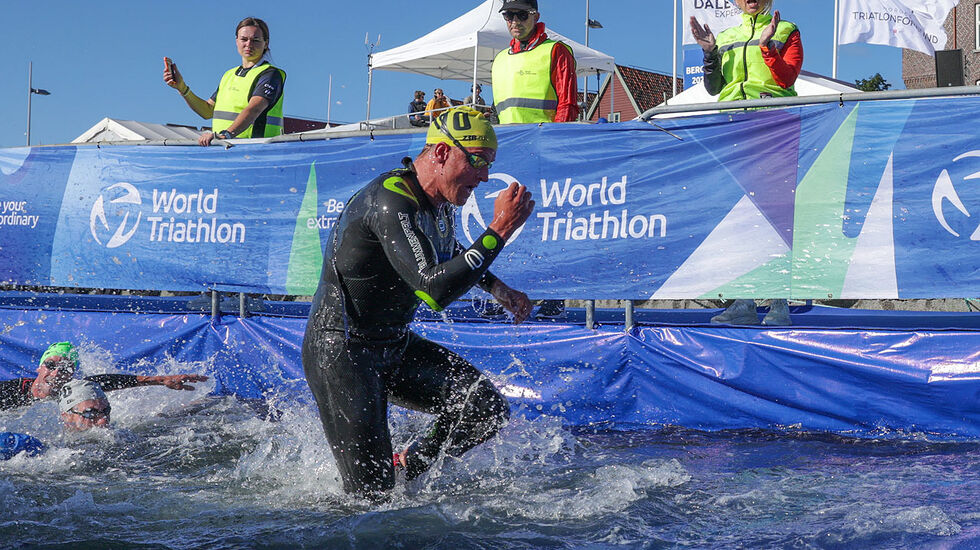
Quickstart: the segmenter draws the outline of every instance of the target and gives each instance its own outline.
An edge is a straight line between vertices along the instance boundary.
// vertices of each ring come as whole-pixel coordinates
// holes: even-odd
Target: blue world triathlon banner
[[[494,273],[535,298],[681,299],[730,297],[855,298],[971,297],[980,295],[980,228],[980,139],[980,98],[869,102],[715,114],[656,121],[597,125],[553,124],[498,127],[500,149],[489,178],[457,212],[457,237],[467,246],[490,221],[495,195],[515,179],[534,193],[536,210],[494,263]],[[424,133],[287,143],[240,144],[233,147],[87,146],[0,149],[0,282],[20,285],[198,291],[206,288],[256,293],[311,294],[318,280],[326,238],[349,198],[371,179],[422,149]]]

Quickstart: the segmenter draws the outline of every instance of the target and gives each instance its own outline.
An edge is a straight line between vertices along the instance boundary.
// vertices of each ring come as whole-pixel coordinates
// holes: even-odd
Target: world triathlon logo
[[[488,181],[485,185],[493,185],[494,187],[492,191],[484,195],[482,199],[477,199],[477,193],[471,194],[461,211],[461,222],[464,234],[471,245],[488,227],[487,219],[492,219],[496,197],[512,183],[519,180],[505,173],[494,173],[488,175]],[[525,227],[523,225],[515,231],[506,244],[515,241]],[[484,258],[467,258],[468,264],[472,267],[475,263],[481,265]],[[490,218],[484,218],[483,212],[489,212]]]
[[[135,233],[141,220],[142,214],[141,210],[142,200],[138,191],[131,183],[121,182],[108,187],[103,194],[99,196],[93,205],[90,215],[90,232],[96,242],[110,249],[118,247],[126,243]],[[130,215],[135,212],[136,216],[135,221],[130,222]],[[108,200],[108,211],[106,201],[103,195],[112,197]]]
[[[962,195],[967,197],[967,203],[972,205],[974,211],[980,211],[980,202],[977,198],[976,185],[967,187],[963,181],[980,179],[980,171],[977,166],[965,169],[970,174],[960,177],[958,168],[965,168],[965,164],[949,169],[954,171],[953,177],[946,168],[941,172],[934,186],[932,194],[932,206],[934,215],[941,226],[949,233],[955,237],[959,237],[968,233],[971,241],[980,241],[980,227],[975,220],[968,220],[971,216],[970,210],[963,201]],[[954,163],[967,158],[980,158],[980,150],[975,150],[960,155],[953,159]],[[951,211],[948,219],[943,209],[944,201],[948,201],[959,213],[958,216]],[[957,181],[954,185],[954,176]]]

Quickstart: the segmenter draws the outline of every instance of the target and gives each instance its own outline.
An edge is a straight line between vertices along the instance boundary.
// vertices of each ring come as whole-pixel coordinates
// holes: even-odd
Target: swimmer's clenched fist
[[[510,184],[507,188],[499,193],[494,203],[494,218],[489,227],[506,240],[510,238],[516,230],[524,224],[533,210],[535,203],[530,192],[525,186],[515,181]]]

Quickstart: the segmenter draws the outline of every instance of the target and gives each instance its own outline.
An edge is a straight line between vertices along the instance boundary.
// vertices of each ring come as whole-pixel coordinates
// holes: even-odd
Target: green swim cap
[[[69,342],[59,342],[50,345],[44,353],[43,353],[39,362],[39,366],[43,364],[49,357],[64,357],[68,359],[72,362],[71,370],[74,371],[78,363],[78,353],[74,346]]]

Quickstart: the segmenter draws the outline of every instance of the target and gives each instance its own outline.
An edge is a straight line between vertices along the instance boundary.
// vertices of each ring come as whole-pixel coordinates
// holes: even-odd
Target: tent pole
[[[583,93],[582,95],[584,108],[583,106],[582,120],[587,121],[589,106],[587,94],[588,88],[588,74],[586,73],[583,78]],[[589,29],[590,7],[589,0],[586,0],[586,14],[585,37],[585,45],[587,49],[589,46]]]
[[[839,45],[839,15],[840,11],[839,6],[839,0],[835,0],[834,7],[834,30],[832,60],[832,78],[837,80],[838,51]]]
[[[672,59],[672,97],[677,96],[677,42],[678,38],[677,33],[678,25],[677,4],[677,0],[674,0],[672,26],[673,26]]]
[[[478,62],[479,34],[477,32],[475,39],[474,51],[473,66],[473,76],[471,84],[471,97],[473,101],[475,109],[476,95],[475,89],[477,84]]]
[[[370,120],[371,104],[372,82],[372,68],[369,63],[368,80],[367,107],[366,114],[366,121]]]
[[[618,71],[618,67],[614,63],[614,71],[611,73],[610,78],[609,92],[610,94],[610,109],[609,113],[610,117],[615,110],[614,97],[615,99],[615,92],[614,88],[616,77]]]

